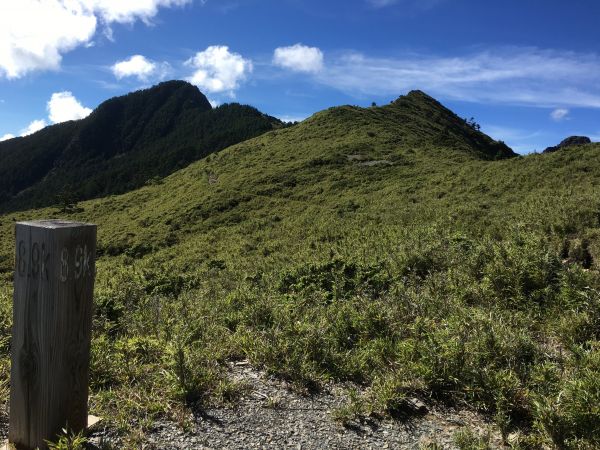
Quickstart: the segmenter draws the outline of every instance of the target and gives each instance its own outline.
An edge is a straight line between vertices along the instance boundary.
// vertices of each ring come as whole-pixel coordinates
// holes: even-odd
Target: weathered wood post
[[[48,448],[44,440],[54,440],[64,427],[77,432],[86,428],[88,415],[88,378],[95,271],[96,225],[51,220],[44,221],[20,222],[16,224],[16,255],[15,264],[9,434],[9,441],[19,449]]]

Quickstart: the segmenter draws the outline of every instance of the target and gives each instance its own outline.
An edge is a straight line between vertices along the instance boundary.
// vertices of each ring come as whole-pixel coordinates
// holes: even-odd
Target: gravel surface
[[[244,362],[230,364],[230,375],[233,379],[246,384],[248,388],[235,407],[211,408],[191,414],[184,427],[168,421],[157,421],[152,429],[144,434],[143,449],[177,450],[184,449],[396,449],[417,449],[429,443],[437,443],[439,448],[454,449],[453,434],[466,425],[475,430],[488,430],[489,426],[482,418],[471,412],[436,407],[415,401],[422,414],[409,420],[373,420],[368,423],[355,422],[345,427],[332,419],[331,410],[343,404],[346,397],[344,389],[339,386],[330,386],[316,396],[304,396],[294,392],[286,382],[269,377]],[[115,449],[120,447],[119,437],[111,429],[100,429],[91,434],[92,442],[101,447],[101,442],[110,443]],[[493,438],[496,445],[501,448],[499,436],[496,431]]]

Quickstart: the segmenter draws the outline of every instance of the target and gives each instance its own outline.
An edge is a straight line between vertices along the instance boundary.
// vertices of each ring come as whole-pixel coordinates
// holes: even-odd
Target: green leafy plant
[[[50,450],[84,450],[88,441],[87,440],[83,433],[77,433],[70,432],[66,429],[63,429],[61,434],[56,442],[46,441],[47,445]]]

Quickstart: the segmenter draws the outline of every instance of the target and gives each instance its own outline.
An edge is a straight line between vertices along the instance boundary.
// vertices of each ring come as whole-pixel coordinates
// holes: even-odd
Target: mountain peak
[[[173,80],[162,82],[149,88],[132,92],[123,96],[112,98],[100,104],[93,114],[106,109],[113,111],[117,108],[121,108],[128,109],[132,107],[137,109],[140,104],[144,104],[144,109],[148,109],[153,110],[161,107],[166,104],[177,105],[178,109],[192,109],[197,108],[204,111],[212,109],[210,103],[204,94],[195,86],[186,81],[178,80]]]
[[[409,121],[413,123],[413,132],[423,137],[427,137],[430,141],[450,147],[462,148],[480,158],[487,159],[499,159],[517,156],[512,150],[501,141],[496,141],[480,131],[480,127],[473,119],[467,120],[460,117],[437,100],[421,90],[413,90],[395,100],[387,107],[399,112],[404,121]]]
[[[570,136],[562,141],[556,146],[546,148],[542,153],[551,153],[559,150],[564,148],[576,146],[586,145],[591,143],[591,138],[584,136]]]
[[[171,95],[176,95],[187,96],[189,100],[195,103],[195,104],[203,109],[213,109],[206,97],[198,88],[198,87],[186,81],[180,80],[171,80],[162,82],[146,90],[150,94],[155,95],[161,91]]]
[[[400,96],[403,97],[407,97],[411,98],[412,97],[433,99],[433,97],[432,97],[423,91],[418,89],[416,90],[412,90],[408,92],[405,96]]]
[[[69,190],[77,199],[85,199],[128,191],[141,186],[150,180],[163,177],[211,153],[271,130],[281,125],[277,119],[265,115],[250,106],[230,104],[214,109],[197,87],[185,81],[174,80],[163,82],[155,86],[110,99],[102,103],[85,119],[58,124],[26,137],[0,143],[0,211],[51,205],[62,191]]]

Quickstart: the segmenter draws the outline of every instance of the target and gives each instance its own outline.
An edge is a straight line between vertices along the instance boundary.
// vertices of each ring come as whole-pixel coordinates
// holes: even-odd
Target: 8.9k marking
[[[91,255],[86,245],[82,246],[78,245],[75,249],[72,272],[75,279],[79,279],[87,275],[87,276],[91,275],[90,264],[90,257]],[[63,248],[61,255],[61,263],[60,278],[62,282],[66,282],[71,272],[68,249]]]
[[[50,253],[47,251],[44,243],[33,243],[29,249],[25,242],[20,240],[17,247],[16,264],[16,271],[20,277],[35,278],[39,278],[43,280],[49,280],[50,264]],[[74,255],[70,255],[67,248],[63,248],[60,254],[60,266],[59,277],[62,282],[66,282],[71,275],[76,280],[92,274],[90,267],[90,262],[91,254],[88,249],[87,244],[83,246],[79,245],[75,247]]]

